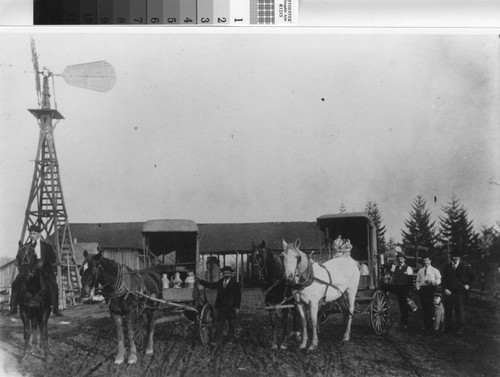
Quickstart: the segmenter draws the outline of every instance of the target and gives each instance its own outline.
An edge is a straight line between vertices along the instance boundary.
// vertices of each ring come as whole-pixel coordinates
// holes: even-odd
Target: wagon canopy
[[[142,233],[154,232],[198,232],[198,226],[194,221],[190,220],[164,219],[160,220],[150,220],[145,222],[143,226]]]
[[[353,247],[351,254],[355,260],[365,261],[377,254],[376,226],[370,217],[365,212],[354,212],[352,213],[328,214],[316,218],[318,225],[324,236],[324,242],[331,241],[338,233],[342,233],[342,238],[350,240]]]
[[[198,233],[198,226],[194,221],[188,220],[166,219],[160,220],[149,220],[144,223],[142,231],[144,243],[145,255],[149,255],[156,258],[164,264],[183,265],[193,271],[199,256]]]

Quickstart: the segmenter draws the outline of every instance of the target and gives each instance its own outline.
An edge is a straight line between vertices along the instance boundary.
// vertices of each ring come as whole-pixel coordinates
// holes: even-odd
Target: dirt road
[[[341,343],[342,332],[340,315],[320,329],[319,348],[313,352],[299,351],[297,342],[291,344],[288,350],[270,350],[270,323],[266,312],[258,309],[263,295],[257,290],[244,290],[243,305],[240,315],[240,335],[235,343],[216,346],[202,346],[198,337],[198,332],[175,323],[159,324],[156,329],[154,356],[145,356],[142,351],[136,365],[113,365],[117,342],[114,327],[104,304],[86,304],[64,311],[64,317],[49,318],[49,338],[53,362],[45,363],[34,355],[24,363],[20,363],[23,342],[22,337],[22,324],[19,317],[0,318],[0,350],[3,366],[0,372],[8,376],[96,377],[101,376],[141,377],[170,376],[229,376],[233,377],[284,376],[500,376],[500,365],[498,358],[500,347],[500,315],[495,305],[472,300],[467,311],[467,326],[463,335],[459,337],[452,334],[423,334],[421,330],[422,324],[420,311],[411,315],[409,329],[405,331],[393,326],[385,336],[374,335],[367,315],[359,314],[354,317],[351,342]],[[392,301],[392,323],[397,323],[397,303]]]

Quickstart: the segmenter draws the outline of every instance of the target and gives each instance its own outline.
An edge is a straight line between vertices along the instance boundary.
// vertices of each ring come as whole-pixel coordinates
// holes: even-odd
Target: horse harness
[[[326,298],[327,292],[330,287],[335,289],[339,293],[343,300],[346,308],[349,307],[344,294],[336,285],[332,284],[332,279],[330,271],[326,268],[323,264],[315,262],[311,262],[311,258],[308,258],[308,265],[306,271],[306,278],[305,282],[301,283],[293,284],[291,288],[299,292],[311,285],[315,282],[325,285],[325,290],[322,297],[320,301],[324,301]],[[313,264],[317,264],[327,272],[329,280],[329,282],[314,276]],[[301,256],[299,255],[297,258],[299,265]],[[354,315],[349,310],[349,315],[352,316]]]
[[[131,292],[133,293],[130,288],[131,283],[130,278],[130,274],[135,274],[140,280],[140,291],[142,292],[146,291],[146,288],[144,280],[140,274],[136,272],[130,272],[126,271],[127,267],[122,264],[118,265],[118,270],[116,279],[105,284],[101,286],[98,290],[104,297],[108,299],[108,306],[111,298],[118,298],[125,295],[124,299],[127,299]],[[105,287],[114,283],[114,288],[112,292],[109,293],[104,291]],[[99,269],[102,269],[102,266],[99,266]],[[96,278],[97,281],[97,275]]]

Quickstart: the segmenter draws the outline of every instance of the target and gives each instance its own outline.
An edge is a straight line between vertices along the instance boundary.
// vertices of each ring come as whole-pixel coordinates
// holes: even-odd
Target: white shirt
[[[416,281],[416,287],[418,291],[421,286],[437,285],[441,284],[441,275],[439,270],[432,266],[427,267],[423,267],[418,271]],[[426,283],[426,281],[430,281],[430,283]]]

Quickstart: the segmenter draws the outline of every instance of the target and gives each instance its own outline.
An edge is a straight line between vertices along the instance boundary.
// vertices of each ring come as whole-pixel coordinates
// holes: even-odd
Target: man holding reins
[[[42,277],[42,282],[45,286],[50,291],[51,303],[53,307],[53,314],[56,316],[63,316],[58,307],[58,288],[54,272],[54,268],[57,262],[57,258],[53,248],[50,244],[41,239],[41,228],[35,225],[31,225],[29,228],[29,241],[24,246],[28,245],[34,248],[37,258],[37,265]],[[19,275],[12,282],[10,309],[6,316],[17,314],[18,298],[19,290],[21,283]]]

